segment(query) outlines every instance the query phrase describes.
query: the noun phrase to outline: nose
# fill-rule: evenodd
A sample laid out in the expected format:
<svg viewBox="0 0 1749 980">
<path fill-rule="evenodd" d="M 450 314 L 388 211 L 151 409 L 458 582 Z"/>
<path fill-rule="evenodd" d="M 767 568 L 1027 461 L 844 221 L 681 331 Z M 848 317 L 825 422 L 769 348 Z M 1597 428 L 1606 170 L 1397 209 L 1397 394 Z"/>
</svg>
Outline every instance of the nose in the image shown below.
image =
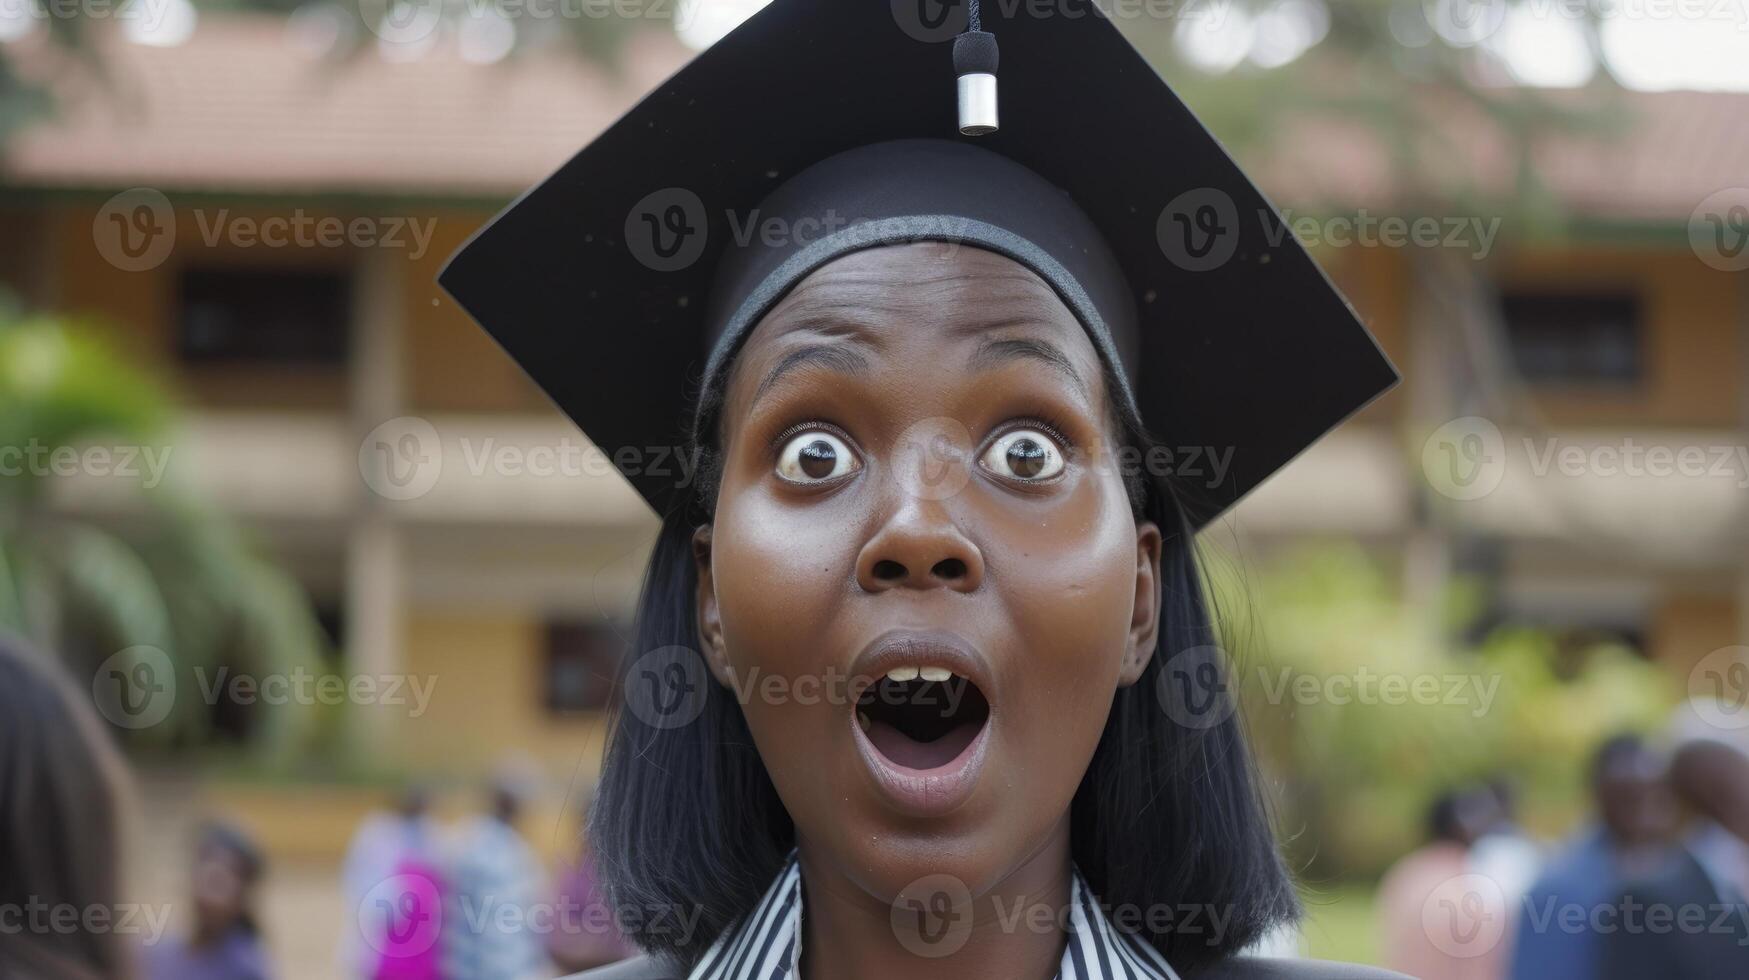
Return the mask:
<svg viewBox="0 0 1749 980">
<path fill-rule="evenodd" d="M 981 552 L 951 519 L 942 501 L 913 500 L 898 508 L 861 549 L 856 566 L 858 583 L 863 590 L 874 593 L 901 588 L 920 589 L 945 588 L 971 593 L 980 586 L 985 570 Z"/>
</svg>

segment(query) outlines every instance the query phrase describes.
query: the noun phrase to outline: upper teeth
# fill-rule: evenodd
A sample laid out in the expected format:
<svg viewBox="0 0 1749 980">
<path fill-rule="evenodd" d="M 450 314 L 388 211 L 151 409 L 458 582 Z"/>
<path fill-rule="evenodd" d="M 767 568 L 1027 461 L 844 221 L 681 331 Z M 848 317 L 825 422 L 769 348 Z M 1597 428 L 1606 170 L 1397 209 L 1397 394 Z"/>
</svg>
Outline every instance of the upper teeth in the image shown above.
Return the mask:
<svg viewBox="0 0 1749 980">
<path fill-rule="evenodd" d="M 936 666 L 903 666 L 893 668 L 886 673 L 887 680 L 898 682 L 906 682 L 918 679 L 933 682 L 945 682 L 954 675 L 950 670 Z"/>
</svg>

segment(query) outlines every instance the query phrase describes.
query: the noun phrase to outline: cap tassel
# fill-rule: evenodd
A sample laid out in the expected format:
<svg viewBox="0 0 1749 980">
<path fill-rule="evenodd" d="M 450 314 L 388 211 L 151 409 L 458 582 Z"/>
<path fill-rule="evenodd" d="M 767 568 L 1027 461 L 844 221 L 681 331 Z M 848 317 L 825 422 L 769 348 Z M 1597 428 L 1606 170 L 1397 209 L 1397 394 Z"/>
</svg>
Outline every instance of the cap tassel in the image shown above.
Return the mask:
<svg viewBox="0 0 1749 980">
<path fill-rule="evenodd" d="M 996 132 L 998 128 L 997 72 L 998 48 L 994 35 L 981 30 L 978 0 L 970 0 L 968 30 L 955 38 L 953 52 L 958 91 L 959 131 L 966 136 L 980 136 Z"/>
</svg>

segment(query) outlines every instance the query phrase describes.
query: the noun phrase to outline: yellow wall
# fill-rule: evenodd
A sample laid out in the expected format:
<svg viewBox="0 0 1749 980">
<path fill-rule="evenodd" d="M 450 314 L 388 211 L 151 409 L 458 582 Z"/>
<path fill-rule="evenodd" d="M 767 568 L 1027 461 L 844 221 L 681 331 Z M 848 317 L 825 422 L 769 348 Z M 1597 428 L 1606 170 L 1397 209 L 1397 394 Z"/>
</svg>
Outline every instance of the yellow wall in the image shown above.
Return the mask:
<svg viewBox="0 0 1749 980">
<path fill-rule="evenodd" d="M 1735 425 L 1740 421 L 1743 303 L 1735 277 L 1709 270 L 1685 250 L 1584 249 L 1529 250 L 1501 258 L 1493 270 L 1503 284 L 1567 288 L 1639 286 L 1646 302 L 1648 379 L 1639 389 L 1585 391 L 1538 388 L 1539 407 L 1554 424 Z M 34 235 L 41 247 L 59 254 L 44 265 L 54 270 L 43 301 L 105 316 L 119 324 L 133 349 L 170 373 L 203 404 L 342 410 L 347 398 L 344 371 L 301 368 L 195 368 L 178 364 L 171 349 L 177 270 L 196 262 L 344 267 L 359 258 L 354 248 L 239 247 L 225 241 L 210 245 L 202 235 L 222 207 L 232 220 L 285 216 L 286 208 L 219 203 L 177 208 L 176 247 L 163 265 L 148 272 L 125 272 L 109 264 L 98 251 L 92 229 L 98 202 L 58 206 Z M 407 402 L 413 412 L 550 412 L 538 390 L 435 284 L 444 261 L 491 215 L 486 209 L 428 208 L 403 211 L 403 216 L 436 223 L 424 254 L 408 255 L 402 283 Z M 1320 250 L 1319 259 L 1412 385 L 1416 368 L 1410 361 L 1409 320 L 1414 288 L 1406 254 L 1392 249 Z M 356 211 L 299 207 L 310 218 L 384 217 L 394 209 L 364 206 Z M 1368 409 L 1365 418 L 1383 421 L 1397 416 L 1401 390 Z M 15 248 L 0 252 L 0 273 L 39 261 Z"/>
<path fill-rule="evenodd" d="M 218 203 L 207 207 L 175 207 L 175 244 L 164 263 L 149 270 L 129 271 L 114 266 L 99 250 L 92 228 L 101 205 L 70 205 L 58 210 L 52 244 L 59 252 L 51 302 L 70 313 L 97 316 L 114 329 L 126 349 L 159 371 L 197 404 L 262 408 L 341 410 L 347 401 L 344 369 L 318 366 L 285 367 L 181 364 L 174 349 L 177 278 L 186 266 L 219 264 L 249 267 L 344 269 L 355 257 L 349 248 L 235 246 L 222 234 L 210 245 L 204 230 L 218 228 L 221 221 L 255 220 L 288 214 L 283 210 Z M 305 207 L 300 210 L 314 219 L 348 215 Z"/>
<path fill-rule="evenodd" d="M 1560 288 L 1640 289 L 1646 318 L 1645 383 L 1637 388 L 1584 390 L 1537 388 L 1538 406 L 1551 423 L 1562 424 L 1708 426 L 1740 425 L 1744 354 L 1741 345 L 1742 299 L 1737 277 L 1709 269 L 1686 250 L 1659 251 L 1586 249 L 1532 252 L 1518 255 L 1498 271 L 1502 284 Z"/>
<path fill-rule="evenodd" d="M 405 639 L 406 670 L 413 676 L 435 678 L 430 704 L 424 716 L 398 724 L 401 750 L 410 769 L 435 773 L 485 772 L 507 752 L 529 756 L 555 777 L 568 779 L 574 774 L 580 786 L 594 783 L 605 729 L 602 717 L 564 718 L 552 716 L 545 706 L 542 673 L 544 665 L 544 624 L 532 611 L 456 612 L 435 608 L 410 609 Z"/>
<path fill-rule="evenodd" d="M 1376 401 L 1356 417 L 1357 421 L 1383 422 L 1400 417 L 1407 402 L 1406 391 L 1415 382 L 1410 363 L 1409 338 L 1410 283 L 1407 259 L 1401 252 L 1382 248 L 1346 249 L 1321 249 L 1315 256 L 1404 378 L 1398 387 Z"/>
<path fill-rule="evenodd" d="M 210 244 L 205 232 L 215 227 L 221 209 L 230 222 L 290 215 L 289 209 L 221 202 L 175 209 L 176 242 L 166 262 L 155 268 L 139 272 L 121 270 L 103 257 L 92 231 L 101 203 L 70 204 L 46 213 L 33 245 L 56 252 L 37 300 L 70 312 L 97 316 L 115 329 L 126 349 L 160 371 L 198 405 L 343 411 L 347 403 L 345 370 L 319 367 L 195 366 L 180 363 L 174 352 L 177 277 L 183 267 L 199 264 L 342 269 L 356 265 L 361 253 L 354 247 L 237 245 L 224 236 Z M 413 412 L 548 411 L 546 402 L 515 366 L 436 285 L 436 277 L 445 261 L 491 214 L 483 210 L 369 208 L 348 211 L 299 205 L 294 209 L 311 219 L 398 216 L 432 224 L 431 238 L 422 255 L 409 248 L 388 253 L 405 259 L 402 280 L 406 398 Z M 22 279 L 42 278 L 26 267 L 27 254 L 15 249 L 0 254 L 0 273 Z"/>
<path fill-rule="evenodd" d="M 407 333 L 407 399 L 414 412 L 507 412 L 553 411 L 538 390 L 484 332 L 436 285 L 436 276 L 450 255 L 490 216 L 484 213 L 440 212 L 429 252 L 409 266 L 406 283 Z"/>
<path fill-rule="evenodd" d="M 1656 609 L 1648 642 L 1650 655 L 1670 668 L 1675 675 L 1684 676 L 1707 654 L 1724 647 L 1749 642 L 1749 637 L 1740 636 L 1737 604 L 1729 595 L 1701 595 L 1676 593 L 1665 598 Z"/>
</svg>

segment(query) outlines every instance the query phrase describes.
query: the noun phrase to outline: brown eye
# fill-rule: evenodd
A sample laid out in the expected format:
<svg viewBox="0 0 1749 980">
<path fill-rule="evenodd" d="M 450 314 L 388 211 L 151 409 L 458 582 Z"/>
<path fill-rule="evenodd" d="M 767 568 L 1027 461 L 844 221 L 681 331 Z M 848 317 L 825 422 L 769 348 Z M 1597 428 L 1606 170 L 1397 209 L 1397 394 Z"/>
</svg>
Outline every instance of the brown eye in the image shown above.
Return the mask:
<svg viewBox="0 0 1749 980">
<path fill-rule="evenodd" d="M 985 467 L 1000 475 L 1024 481 L 1041 481 L 1055 476 L 1063 470 L 1065 463 L 1063 453 L 1050 436 L 1033 429 L 1017 429 L 1005 434 L 993 442 L 985 452 L 980 462 Z"/>
<path fill-rule="evenodd" d="M 843 441 L 830 433 L 816 430 L 800 433 L 785 443 L 779 455 L 777 471 L 780 478 L 797 483 L 815 483 L 842 476 L 854 471 L 860 465 L 853 453 Z"/>
</svg>

